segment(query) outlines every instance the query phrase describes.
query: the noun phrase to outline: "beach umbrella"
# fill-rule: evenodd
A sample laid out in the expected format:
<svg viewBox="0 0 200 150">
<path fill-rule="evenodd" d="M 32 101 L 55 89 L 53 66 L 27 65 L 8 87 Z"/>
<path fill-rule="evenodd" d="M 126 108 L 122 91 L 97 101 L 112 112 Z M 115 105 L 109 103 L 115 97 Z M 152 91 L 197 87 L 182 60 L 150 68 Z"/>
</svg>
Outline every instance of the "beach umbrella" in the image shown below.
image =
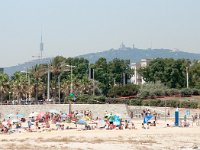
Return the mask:
<svg viewBox="0 0 200 150">
<path fill-rule="evenodd" d="M 67 114 L 67 117 L 72 117 L 72 114 Z"/>
<path fill-rule="evenodd" d="M 117 126 L 121 125 L 120 124 L 120 120 L 119 116 L 115 115 L 114 114 L 114 119 L 113 124 Z"/>
<path fill-rule="evenodd" d="M 5 116 L 7 117 L 5 118 L 12 118 L 16 116 L 13 114 L 9 114 Z"/>
<path fill-rule="evenodd" d="M 16 123 L 20 121 L 17 119 L 13 119 L 12 118 L 11 123 Z"/>
<path fill-rule="evenodd" d="M 29 118 L 35 117 L 40 113 L 36 112 L 33 112 L 29 114 Z"/>
<path fill-rule="evenodd" d="M 76 124 L 85 125 L 87 124 L 85 120 L 79 119 L 81 120 L 78 120 Z"/>
<path fill-rule="evenodd" d="M 120 121 L 115 121 L 112 123 L 116 126 L 119 126 L 120 125 Z"/>
<path fill-rule="evenodd" d="M 24 117 L 26 115 L 22 114 L 16 114 L 17 117 Z"/>
<path fill-rule="evenodd" d="M 48 111 L 51 113 L 59 114 L 60 112 L 59 111 L 55 109 L 52 109 Z"/>
<path fill-rule="evenodd" d="M 66 114 L 62 114 L 61 116 L 62 118 L 66 118 L 68 116 Z"/>
<path fill-rule="evenodd" d="M 144 117 L 144 121 L 143 122 L 144 124 L 148 122 L 153 116 L 152 115 L 148 115 Z"/>
<path fill-rule="evenodd" d="M 38 119 L 42 119 L 42 117 L 47 113 L 43 112 L 41 112 L 35 117 Z"/>
<path fill-rule="evenodd" d="M 81 118 L 85 115 L 81 113 L 80 113 L 76 115 L 77 118 Z"/>
<path fill-rule="evenodd" d="M 121 114 L 116 113 L 115 116 L 119 116 L 117 117 L 121 118 Z"/>
</svg>

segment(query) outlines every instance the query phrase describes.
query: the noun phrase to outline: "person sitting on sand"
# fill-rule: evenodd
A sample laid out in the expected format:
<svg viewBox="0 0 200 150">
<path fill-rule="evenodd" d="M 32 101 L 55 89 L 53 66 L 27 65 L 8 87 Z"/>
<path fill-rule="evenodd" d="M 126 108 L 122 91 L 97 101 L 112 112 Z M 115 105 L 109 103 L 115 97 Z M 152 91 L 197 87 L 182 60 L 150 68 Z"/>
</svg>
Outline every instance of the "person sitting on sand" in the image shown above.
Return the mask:
<svg viewBox="0 0 200 150">
<path fill-rule="evenodd" d="M 8 133 L 8 129 L 5 125 L 3 128 L 3 133 Z"/>
<path fill-rule="evenodd" d="M 17 122 L 16 125 L 16 129 L 22 128 L 21 127 L 21 123 Z"/>
<path fill-rule="evenodd" d="M 60 124 L 62 125 L 60 126 L 61 130 L 64 130 L 64 124 Z"/>
<path fill-rule="evenodd" d="M 25 118 L 20 118 L 22 119 L 19 121 L 24 122 L 27 120 Z"/>
<path fill-rule="evenodd" d="M 106 119 L 105 122 L 105 129 L 109 129 L 110 123 L 108 119 Z"/>
<path fill-rule="evenodd" d="M 133 121 L 129 121 L 128 124 L 128 129 L 135 129 L 135 126 Z"/>
<path fill-rule="evenodd" d="M 39 122 L 37 121 L 36 120 L 35 125 L 36 129 L 40 128 L 39 127 Z"/>
<path fill-rule="evenodd" d="M 142 123 L 142 128 L 145 129 L 146 129 L 146 126 L 145 128 L 144 123 Z"/>
<path fill-rule="evenodd" d="M 59 127 L 61 127 L 59 122 L 56 122 L 56 128 L 57 130 L 61 128 Z"/>
<path fill-rule="evenodd" d="M 125 120 L 124 129 L 128 129 L 128 122 L 129 121 Z"/>
<path fill-rule="evenodd" d="M 153 123 L 150 123 L 150 126 L 156 126 L 156 121 L 153 121 Z"/>
</svg>

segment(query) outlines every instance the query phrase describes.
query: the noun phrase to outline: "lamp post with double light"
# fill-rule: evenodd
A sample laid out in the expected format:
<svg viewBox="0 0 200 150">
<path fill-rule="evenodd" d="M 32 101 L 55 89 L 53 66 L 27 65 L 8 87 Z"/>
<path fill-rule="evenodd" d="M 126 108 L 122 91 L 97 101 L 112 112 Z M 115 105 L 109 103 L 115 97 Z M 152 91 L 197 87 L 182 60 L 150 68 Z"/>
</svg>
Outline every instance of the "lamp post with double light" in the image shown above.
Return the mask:
<svg viewBox="0 0 200 150">
<path fill-rule="evenodd" d="M 76 67 L 71 65 L 67 65 L 65 66 L 70 67 L 70 73 L 71 71 L 70 80 L 71 84 L 70 85 L 70 93 L 73 93 L 73 79 L 72 81 L 73 68 Z"/>
<path fill-rule="evenodd" d="M 66 65 L 66 67 L 70 67 L 70 73 L 71 71 L 70 75 L 71 73 L 70 78 L 71 81 L 69 82 L 71 82 L 70 87 L 70 96 L 73 96 L 74 98 L 73 89 L 73 80 L 72 79 L 73 69 L 75 66 L 70 65 Z M 69 101 L 69 113 L 71 113 L 71 101 Z"/>
<path fill-rule="evenodd" d="M 188 67 L 186 67 L 186 76 L 187 88 L 189 88 L 189 78 Z"/>
<path fill-rule="evenodd" d="M 10 96 L 11 92 L 9 90 L 9 102 L 10 100 Z"/>
</svg>

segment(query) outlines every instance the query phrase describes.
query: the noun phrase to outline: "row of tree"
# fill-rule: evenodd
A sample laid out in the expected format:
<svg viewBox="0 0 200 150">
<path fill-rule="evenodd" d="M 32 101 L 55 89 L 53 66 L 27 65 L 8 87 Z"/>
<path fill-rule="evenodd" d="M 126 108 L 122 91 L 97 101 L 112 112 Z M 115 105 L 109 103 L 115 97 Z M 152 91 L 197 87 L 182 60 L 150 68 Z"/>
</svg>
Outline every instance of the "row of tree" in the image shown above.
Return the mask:
<svg viewBox="0 0 200 150">
<path fill-rule="evenodd" d="M 93 64 L 89 64 L 89 61 L 83 58 L 65 58 L 61 56 L 57 56 L 48 64 L 43 64 L 37 65 L 22 72 L 16 72 L 10 77 L 4 73 L 0 73 L 0 96 L 1 102 L 8 100 L 13 100 L 28 99 L 32 98 L 36 101 L 47 98 L 48 69 L 50 72 L 50 98 L 58 101 L 60 92 L 61 101 L 62 99 L 63 101 L 65 97 L 70 95 L 71 89 L 72 88 L 75 95 L 84 95 L 82 94 L 92 95 L 94 91 L 95 95 L 107 95 L 108 90 L 114 86 L 114 84 L 121 84 L 121 76 L 122 72 L 130 72 L 129 64 L 127 61 L 116 59 L 108 63 L 105 58 L 100 58 L 97 62 Z M 89 68 L 93 68 L 94 72 L 94 80 L 89 79 Z M 73 66 L 71 75 L 71 67 L 69 66 Z M 73 82 L 73 87 L 70 86 Z"/>
<path fill-rule="evenodd" d="M 117 96 L 125 96 L 136 95 L 141 87 L 129 86 L 125 89 L 117 87 L 122 87 L 124 81 L 128 76 L 129 80 L 135 71 L 131 69 L 129 60 L 115 59 L 109 62 L 104 58 L 101 58 L 93 64 L 90 64 L 89 61 L 83 58 L 66 58 L 61 56 L 57 56 L 48 64 L 40 64 L 28 69 L 24 72 L 18 72 L 14 73 L 11 77 L 4 73 L 0 73 L 0 98 L 2 103 L 4 100 L 15 99 L 17 100 L 22 99 L 33 98 L 33 96 L 36 103 L 38 99 L 47 99 L 47 75 L 49 69 L 50 73 L 50 97 L 56 100 L 59 98 L 59 92 L 62 100 L 71 93 L 70 89 L 72 88 L 75 95 L 85 95 L 83 94 L 91 95 L 95 92 L 95 95 L 100 95 L 116 97 Z M 163 84 L 167 87 L 172 88 L 176 88 L 180 89 L 186 87 L 186 76 L 187 70 L 189 75 L 189 86 L 194 87 L 200 89 L 200 63 L 197 61 L 192 62 L 188 60 L 184 59 L 177 59 L 179 60 L 158 58 L 153 60 L 152 60 L 148 66 L 144 68 L 138 70 L 143 77 L 146 82 L 151 82 L 155 83 L 158 81 Z M 94 81 L 89 78 L 89 68 L 93 68 L 94 74 Z M 73 71 L 71 76 L 71 68 L 68 66 L 74 66 L 72 69 Z M 73 82 L 73 87 L 71 87 L 71 82 Z M 130 89 L 134 91 L 130 91 Z"/>
<path fill-rule="evenodd" d="M 178 59 L 178 60 L 166 58 L 158 58 L 153 60 L 152 60 L 148 66 L 139 70 L 139 72 L 143 77 L 146 82 L 155 82 L 159 81 L 170 88 L 183 88 L 187 86 L 187 72 L 188 74 L 188 81 L 189 87 L 196 88 L 200 88 L 200 65 L 199 61 L 195 61 L 191 62 L 190 60 L 184 59 Z"/>
</svg>

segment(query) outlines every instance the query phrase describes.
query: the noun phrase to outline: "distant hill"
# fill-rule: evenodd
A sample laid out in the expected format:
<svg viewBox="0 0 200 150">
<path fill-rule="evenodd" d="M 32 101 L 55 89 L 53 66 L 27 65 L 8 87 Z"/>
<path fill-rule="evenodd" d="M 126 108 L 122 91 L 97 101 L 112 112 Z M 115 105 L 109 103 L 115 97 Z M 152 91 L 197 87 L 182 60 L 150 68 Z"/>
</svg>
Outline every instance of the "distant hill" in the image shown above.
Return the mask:
<svg viewBox="0 0 200 150">
<path fill-rule="evenodd" d="M 91 53 L 77 56 L 78 57 L 82 57 L 89 60 L 91 64 L 92 63 L 95 63 L 100 57 L 104 57 L 105 58 L 109 61 L 113 60 L 114 58 L 127 59 L 125 60 L 129 59 L 131 63 L 132 62 L 138 62 L 142 59 L 157 58 L 168 58 L 181 59 L 181 58 L 193 60 L 200 60 L 200 54 L 186 52 L 180 51 L 175 51 L 168 49 L 144 49 L 132 48 L 126 47 L 123 45 L 124 46 L 118 49 L 112 49 L 100 52 L 95 53 Z M 39 60 L 35 60 L 28 62 L 26 62 L 22 64 L 16 66 L 8 67 L 4 69 L 7 74 L 11 75 L 15 72 L 18 71 L 22 71 L 27 69 L 25 68 L 30 68 L 35 65 L 37 64 L 44 63 L 49 63 L 52 58 L 45 58 L 41 60 L 37 59 Z"/>
<path fill-rule="evenodd" d="M 122 47 L 124 48 L 115 49 L 111 49 L 106 51 L 94 53 L 91 53 L 83 55 L 77 56 L 79 57 L 83 57 L 87 59 L 92 63 L 93 63 L 99 59 L 100 57 L 104 57 L 105 58 L 109 61 L 113 60 L 115 58 L 125 59 L 129 59 L 132 62 L 138 62 L 142 59 L 148 58 L 168 58 L 181 59 L 181 58 L 193 60 L 199 60 L 200 58 L 200 54 L 186 52 L 180 51 L 175 51 L 168 49 L 142 49 L 134 48 Z"/>
<path fill-rule="evenodd" d="M 29 67 L 29 69 L 37 64 L 44 64 L 49 63 L 52 58 L 43 58 L 42 60 L 38 59 L 23 63 L 24 64 L 15 65 L 17 66 L 6 67 L 4 68 L 4 72 L 8 74 L 9 76 L 13 74 L 17 71 L 26 71 Z"/>
</svg>

